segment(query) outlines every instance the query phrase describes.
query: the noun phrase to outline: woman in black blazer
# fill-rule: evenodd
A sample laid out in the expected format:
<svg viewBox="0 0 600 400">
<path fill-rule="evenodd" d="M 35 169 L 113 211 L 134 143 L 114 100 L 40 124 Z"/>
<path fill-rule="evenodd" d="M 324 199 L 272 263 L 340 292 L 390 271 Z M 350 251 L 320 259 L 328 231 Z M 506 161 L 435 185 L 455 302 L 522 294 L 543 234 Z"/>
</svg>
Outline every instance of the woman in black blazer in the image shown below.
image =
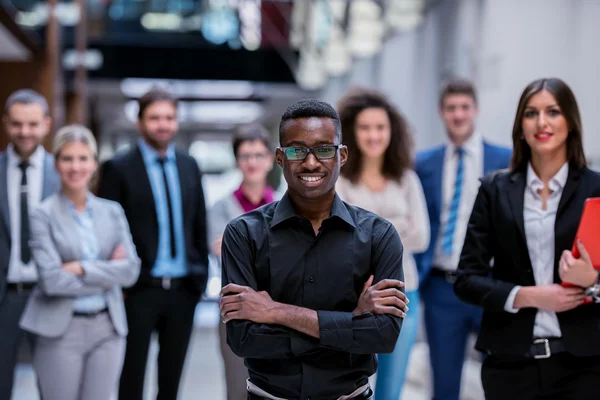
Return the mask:
<svg viewBox="0 0 600 400">
<path fill-rule="evenodd" d="M 582 257 L 576 259 L 570 253 L 586 198 L 600 197 L 600 175 L 588 169 L 583 149 L 581 122 L 577 102 L 570 88 L 561 79 L 538 79 L 526 87 L 519 102 L 513 129 L 513 156 L 511 168 L 488 175 L 482 181 L 469 223 L 454 288 L 461 300 L 484 307 L 482 324 L 476 347 L 487 354 L 482 369 L 482 381 L 486 399 L 597 399 L 600 377 L 600 304 L 583 304 L 586 289 L 598 285 L 598 273 L 594 270 L 581 244 Z M 561 285 L 562 280 L 575 283 L 577 287 L 566 288 Z"/>
</svg>

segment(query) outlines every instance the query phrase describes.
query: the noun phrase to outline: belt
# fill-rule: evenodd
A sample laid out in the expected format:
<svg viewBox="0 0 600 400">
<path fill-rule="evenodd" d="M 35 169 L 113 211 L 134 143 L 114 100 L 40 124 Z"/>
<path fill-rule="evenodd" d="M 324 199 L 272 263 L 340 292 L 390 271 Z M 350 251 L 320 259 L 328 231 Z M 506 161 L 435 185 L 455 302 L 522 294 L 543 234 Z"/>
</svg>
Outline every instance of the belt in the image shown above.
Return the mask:
<svg viewBox="0 0 600 400">
<path fill-rule="evenodd" d="M 7 290 L 14 290 L 20 293 L 23 292 L 30 291 L 38 284 L 35 282 L 20 282 L 16 283 L 8 283 L 7 286 Z"/>
<path fill-rule="evenodd" d="M 365 400 L 372 399 L 373 393 L 372 388 L 368 385 L 364 385 L 368 387 L 361 392 L 355 395 L 342 396 L 337 399 Z M 270 400 L 277 397 L 270 396 L 266 397 L 261 395 L 250 391 L 250 386 L 248 386 L 247 400 Z M 259 389 L 258 391 L 263 392 Z"/>
<path fill-rule="evenodd" d="M 97 311 L 85 312 L 81 312 L 75 311 L 73 312 L 73 316 L 77 317 L 92 318 L 104 313 L 108 311 L 107 307 L 103 309 Z"/>
<path fill-rule="evenodd" d="M 527 358 L 542 359 L 549 358 L 555 354 L 566 352 L 566 349 L 563 342 L 561 338 L 536 338 L 533 342 L 529 350 L 525 355 Z"/>
<path fill-rule="evenodd" d="M 162 277 L 152 277 L 149 282 L 151 287 L 160 288 L 167 290 L 179 289 L 183 287 L 186 279 L 185 277 L 178 278 Z"/>
<path fill-rule="evenodd" d="M 457 271 L 453 271 L 441 269 L 442 268 L 433 267 L 430 272 L 431 277 L 432 276 L 436 276 L 445 278 L 447 282 L 451 283 L 452 284 L 455 282 L 458 275 Z"/>
</svg>

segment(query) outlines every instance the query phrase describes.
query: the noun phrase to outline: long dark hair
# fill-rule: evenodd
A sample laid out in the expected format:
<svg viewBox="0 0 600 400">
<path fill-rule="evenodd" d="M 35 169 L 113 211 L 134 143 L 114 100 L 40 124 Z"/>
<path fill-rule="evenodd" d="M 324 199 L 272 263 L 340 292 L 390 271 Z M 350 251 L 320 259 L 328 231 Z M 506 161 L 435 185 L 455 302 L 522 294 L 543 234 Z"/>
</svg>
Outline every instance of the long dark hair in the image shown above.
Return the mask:
<svg viewBox="0 0 600 400">
<path fill-rule="evenodd" d="M 531 148 L 523 138 L 522 126 L 525 109 L 531 97 L 540 92 L 546 90 L 552 94 L 566 119 L 569 130 L 567 140 L 567 159 L 571 165 L 581 168 L 587 167 L 587 162 L 583 148 L 581 117 L 576 99 L 570 87 L 564 82 L 557 78 L 543 78 L 530 83 L 524 90 L 519 101 L 518 105 L 512 133 L 513 145 L 513 154 L 511 162 L 511 169 L 514 171 L 525 171 L 531 158 Z"/>
<path fill-rule="evenodd" d="M 363 88 L 354 88 L 341 98 L 337 105 L 342 127 L 343 137 L 343 142 L 348 148 L 349 156 L 347 162 L 341 169 L 341 175 L 354 183 L 358 182 L 362 166 L 362 156 L 357 144 L 355 132 L 355 124 L 358 114 L 366 109 L 376 108 L 385 110 L 390 121 L 391 136 L 389 145 L 385 152 L 382 173 L 384 177 L 400 182 L 405 171 L 412 167 L 412 157 L 413 143 L 407 121 L 383 94 L 374 90 Z"/>
</svg>

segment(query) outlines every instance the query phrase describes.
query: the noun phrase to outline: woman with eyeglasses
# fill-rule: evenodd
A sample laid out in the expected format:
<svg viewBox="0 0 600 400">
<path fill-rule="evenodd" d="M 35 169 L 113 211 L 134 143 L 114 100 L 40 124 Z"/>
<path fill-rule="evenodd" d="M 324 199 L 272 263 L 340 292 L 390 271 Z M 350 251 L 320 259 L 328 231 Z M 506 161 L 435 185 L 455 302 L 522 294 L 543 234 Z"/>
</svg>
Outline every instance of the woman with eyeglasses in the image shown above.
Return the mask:
<svg viewBox="0 0 600 400">
<path fill-rule="evenodd" d="M 586 199 L 600 196 L 600 174 L 588 169 L 583 147 L 582 124 L 577 101 L 571 89 L 560 78 L 538 79 L 525 88 L 518 103 L 512 132 L 513 156 L 510 169 L 488 175 L 482 181 L 470 219 L 454 286 L 455 293 L 464 301 L 483 308 L 483 318 L 476 348 L 487 354 L 482 367 L 481 377 L 486 400 L 597 399 L 600 374 L 600 304 L 583 304 L 587 288 L 598 288 L 598 276 L 582 243 L 575 243 L 582 255 L 576 259 L 571 251 Z M 575 287 L 562 287 L 561 282 L 573 283 Z"/>
<path fill-rule="evenodd" d="M 275 197 L 274 190 L 267 184 L 267 176 L 273 167 L 274 159 L 270 146 L 268 131 L 260 125 L 256 124 L 239 127 L 233 138 L 233 150 L 237 165 L 242 174 L 242 182 L 239 188 L 229 195 L 214 204 L 209 215 L 209 239 L 211 243 L 211 252 L 220 260 L 222 235 L 228 223 L 236 217 L 273 201 Z M 234 400 L 245 399 L 247 395 L 246 382 L 248 373 L 243 360 L 235 355 L 227 344 L 226 337 L 225 324 L 219 324 L 220 346 L 224 364 L 228 400 Z"/>
<path fill-rule="evenodd" d="M 412 254 L 426 250 L 430 240 L 429 222 L 423 190 L 416 174 L 412 169 L 412 142 L 407 122 L 384 95 L 372 90 L 357 88 L 349 92 L 339 100 L 337 107 L 342 124 L 343 142 L 348 147 L 349 157 L 341 172 L 336 188 L 338 194 L 346 202 L 369 210 L 388 220 L 396 227 L 404 247 L 403 263 L 405 278 L 405 288 L 410 310 L 406 313 L 399 339 L 392 354 L 382 354 L 378 356 L 379 364 L 375 389 L 375 400 L 398 399 L 401 392 L 412 347 L 416 339 L 419 317 L 418 273 Z"/>
<path fill-rule="evenodd" d="M 80 125 L 70 125 L 58 130 L 54 139 L 55 166 L 61 178 L 61 191 L 48 198 L 32 212 L 30 220 L 32 254 L 39 276 L 39 283 L 32 293 L 21 319 L 21 328 L 36 335 L 33 362 L 42 398 L 46 400 L 108 400 L 115 393 L 123 362 L 128 328 L 121 288 L 132 286 L 136 281 L 140 271 L 140 263 L 123 209 L 118 203 L 96 197 L 89 190 L 90 182 L 97 168 L 97 146 L 92 132 Z"/>
</svg>

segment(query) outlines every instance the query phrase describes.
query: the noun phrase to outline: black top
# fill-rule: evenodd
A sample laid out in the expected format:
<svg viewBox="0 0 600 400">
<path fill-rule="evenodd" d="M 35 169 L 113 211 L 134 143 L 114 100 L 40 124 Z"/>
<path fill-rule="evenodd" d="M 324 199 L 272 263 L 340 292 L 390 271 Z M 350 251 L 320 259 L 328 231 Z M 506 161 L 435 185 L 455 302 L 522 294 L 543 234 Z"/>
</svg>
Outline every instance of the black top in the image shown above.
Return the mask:
<svg viewBox="0 0 600 400">
<path fill-rule="evenodd" d="M 503 171 L 488 175 L 482 181 L 469 223 L 458 269 L 458 276 L 453 289 L 462 300 L 485 308 L 476 348 L 491 355 L 523 355 L 528 351 L 533 339 L 533 331 L 537 308 L 524 308 L 513 314 L 505 311 L 504 307 L 509 294 L 516 285 L 531 286 L 536 284 L 528 251 L 524 227 L 524 195 L 526 187 L 526 171 Z M 592 197 L 600 197 L 600 175 L 586 168 L 582 169 L 570 164 L 568 178 L 561 197 L 556 215 L 555 230 L 554 283 L 561 283 L 558 271 L 558 266 L 562 252 L 572 248 L 586 199 Z M 581 305 L 570 311 L 557 313 L 565 347 L 572 354 L 578 356 L 600 355 L 600 304 Z M 489 264 L 493 258 L 493 267 Z"/>
<path fill-rule="evenodd" d="M 318 312 L 320 340 L 284 327 L 237 320 L 227 322 L 227 342 L 235 354 L 244 358 L 252 382 L 273 395 L 291 399 L 330 400 L 349 393 L 367 383 L 368 377 L 375 373 L 377 365 L 375 353 L 389 353 L 393 351 L 402 325 L 402 319 L 388 315 L 375 315 L 368 313 L 358 316 L 352 316 L 364 284 L 373 273 L 374 283 L 386 279 L 403 280 L 402 260 L 403 248 L 395 228 L 387 221 L 368 211 L 346 204 L 336 195 L 329 218 L 324 220 L 317 236 L 309 220 L 296 214 L 286 193 L 281 201 L 271 203 L 234 219 L 225 229 L 222 249 L 223 285 L 233 283 L 268 292 L 274 301 L 312 309 Z"/>
<path fill-rule="evenodd" d="M 155 203 L 149 178 L 139 146 L 136 146 L 130 150 L 119 154 L 102 164 L 99 175 L 98 196 L 118 202 L 123 208 L 131 230 L 132 238 L 141 261 L 141 272 L 137 283 L 124 291 L 134 291 L 147 286 L 152 278 L 151 271 L 157 256 L 159 230 Z M 196 160 L 183 151 L 176 150 L 176 161 L 180 184 L 186 257 L 189 276 L 185 286 L 194 294 L 200 296 L 205 290 L 208 274 L 208 248 L 205 204 L 202 185 L 202 175 Z"/>
</svg>

